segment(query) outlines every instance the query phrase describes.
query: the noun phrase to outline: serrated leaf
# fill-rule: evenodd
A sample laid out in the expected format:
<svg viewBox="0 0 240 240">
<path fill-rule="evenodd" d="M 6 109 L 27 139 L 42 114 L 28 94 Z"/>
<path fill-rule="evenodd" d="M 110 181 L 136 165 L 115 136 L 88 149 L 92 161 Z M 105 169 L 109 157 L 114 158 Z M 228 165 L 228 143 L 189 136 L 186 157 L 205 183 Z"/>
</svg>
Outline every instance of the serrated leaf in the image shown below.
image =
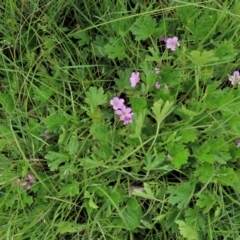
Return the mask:
<svg viewBox="0 0 240 240">
<path fill-rule="evenodd" d="M 210 211 L 216 202 L 216 199 L 214 195 L 210 192 L 205 192 L 207 193 L 202 193 L 199 195 L 199 199 L 197 200 L 196 205 L 200 207 L 200 208 L 204 208 L 203 214 L 204 213 L 206 213 Z"/>
<path fill-rule="evenodd" d="M 215 56 L 219 58 L 220 61 L 225 62 L 230 62 L 234 60 L 236 56 L 236 54 L 237 54 L 235 49 L 234 48 L 233 44 L 225 42 L 225 43 L 220 44 L 216 50 L 215 51 Z"/>
<path fill-rule="evenodd" d="M 14 101 L 11 95 L 9 94 L 4 93 L 0 93 L 0 103 L 2 106 L 4 110 L 5 111 L 10 114 L 11 113 L 14 111 L 15 105 Z"/>
<path fill-rule="evenodd" d="M 105 95 L 102 87 L 98 89 L 95 87 L 90 87 L 88 92 L 87 90 L 86 94 L 87 98 L 85 98 L 85 102 L 94 109 L 96 109 L 96 107 L 100 105 L 108 103 L 107 102 L 107 98 L 106 93 Z"/>
<path fill-rule="evenodd" d="M 238 180 L 238 179 L 237 175 L 233 169 L 228 167 L 222 166 L 217 170 L 219 171 L 215 174 L 214 181 L 226 186 L 234 186 L 234 185 Z"/>
<path fill-rule="evenodd" d="M 94 55 L 95 53 L 97 57 L 103 57 L 105 56 L 105 52 L 104 48 L 106 44 L 106 40 L 100 35 L 97 35 L 95 40 L 94 40 L 92 44 L 94 52 Z"/>
<path fill-rule="evenodd" d="M 192 62 L 197 66 L 202 66 L 207 64 L 210 63 L 218 61 L 219 59 L 216 57 L 215 56 L 213 51 L 205 51 L 201 52 L 196 50 L 192 50 L 194 51 L 191 51 L 189 57 Z"/>
<path fill-rule="evenodd" d="M 194 128 L 185 128 L 187 129 L 183 129 L 181 130 L 179 135 L 182 137 L 180 138 L 182 143 L 194 142 L 196 139 L 198 135 L 198 130 Z"/>
<path fill-rule="evenodd" d="M 131 33 L 132 32 L 134 36 L 135 34 L 135 39 L 136 41 L 145 40 L 154 34 L 156 26 L 156 20 L 152 18 L 148 15 L 147 16 L 137 19 L 131 29 Z"/>
<path fill-rule="evenodd" d="M 123 59 L 126 55 L 125 50 L 126 52 L 126 47 L 123 41 L 119 38 L 110 38 L 109 43 L 105 45 L 104 50 L 105 48 L 105 52 L 111 60 L 112 59 L 118 58 L 119 60 Z"/>
<path fill-rule="evenodd" d="M 195 209 L 189 208 L 185 211 L 185 216 L 186 224 L 191 227 L 192 227 L 196 230 L 199 230 L 199 228 L 204 228 L 204 227 L 206 223 L 204 218 L 202 217 L 203 215 L 199 209 L 198 207 L 193 208 Z"/>
<path fill-rule="evenodd" d="M 49 132 L 55 132 L 65 125 L 67 123 L 68 119 L 67 115 L 63 110 L 59 110 L 59 111 L 54 113 L 43 120 L 43 121 L 46 125 Z"/>
<path fill-rule="evenodd" d="M 126 229 L 130 230 L 131 231 L 137 228 L 140 224 L 140 223 L 142 216 L 142 211 L 141 207 L 138 203 L 136 199 L 131 197 L 128 202 L 127 206 L 122 213 L 122 217 L 123 217 Z"/>
<path fill-rule="evenodd" d="M 179 143 L 175 143 L 173 144 L 169 144 L 167 148 L 168 149 L 168 153 L 171 157 L 172 159 L 171 161 L 174 166 L 178 169 L 184 164 L 186 164 L 188 160 L 189 155 L 189 150 L 183 145 Z"/>
<path fill-rule="evenodd" d="M 36 87 L 34 90 L 34 100 L 39 101 L 43 103 L 47 102 L 48 100 L 51 96 L 53 92 L 52 88 L 46 85 L 41 85 L 40 87 Z"/>
<path fill-rule="evenodd" d="M 198 234 L 196 230 L 189 226 L 183 221 L 179 220 L 174 221 L 178 224 L 180 232 L 181 235 L 188 240 L 198 240 Z"/>
<path fill-rule="evenodd" d="M 54 171 L 58 169 L 58 167 L 60 164 L 65 162 L 69 160 L 69 159 L 68 155 L 64 154 L 65 153 L 61 153 L 50 151 L 49 151 L 47 155 L 44 157 L 48 160 L 47 163 L 51 171 Z"/>
<path fill-rule="evenodd" d="M 200 165 L 196 170 L 195 169 L 194 176 L 198 176 L 199 180 L 203 183 L 205 184 L 206 183 L 210 182 L 213 178 L 215 173 L 215 169 L 213 165 L 208 163 L 204 163 L 201 167 Z"/>
<path fill-rule="evenodd" d="M 68 196 L 70 197 L 75 196 L 79 194 L 79 187 L 80 183 L 75 180 L 72 181 L 74 182 L 64 184 L 61 188 L 59 194 L 61 196 L 68 197 Z"/>
<path fill-rule="evenodd" d="M 66 151 L 71 155 L 73 155 L 77 153 L 79 149 L 79 143 L 77 134 L 76 133 L 72 135 L 68 142 L 66 146 Z"/>
<path fill-rule="evenodd" d="M 93 137 L 98 140 L 106 142 L 106 140 L 107 140 L 110 133 L 109 128 L 108 130 L 108 126 L 101 124 L 93 124 L 90 129 L 90 131 Z"/>
<path fill-rule="evenodd" d="M 147 106 L 147 103 L 146 98 L 134 97 L 130 97 L 129 100 L 130 98 L 131 107 L 133 112 L 137 114 L 142 113 Z"/>
<path fill-rule="evenodd" d="M 164 103 L 164 101 L 160 99 L 159 101 L 155 102 L 152 108 L 152 110 L 155 116 L 157 123 L 159 124 L 173 111 L 175 107 L 173 107 L 174 103 L 175 102 L 171 102 L 167 101 Z"/>
<path fill-rule="evenodd" d="M 185 208 L 190 201 L 193 195 L 195 188 L 195 183 L 185 182 L 185 183 L 179 186 L 170 186 L 168 189 L 168 193 L 170 193 L 169 199 L 169 203 L 173 204 L 173 205 L 177 204 L 177 206 L 180 210 L 181 209 Z"/>
</svg>

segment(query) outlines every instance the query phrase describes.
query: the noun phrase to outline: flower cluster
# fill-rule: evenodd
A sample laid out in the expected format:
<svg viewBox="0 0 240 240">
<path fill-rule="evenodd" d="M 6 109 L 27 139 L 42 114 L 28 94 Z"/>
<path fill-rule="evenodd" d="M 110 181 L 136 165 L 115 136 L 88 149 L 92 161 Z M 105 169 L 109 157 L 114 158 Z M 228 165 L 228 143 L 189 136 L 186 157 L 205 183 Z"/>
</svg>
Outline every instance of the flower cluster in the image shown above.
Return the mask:
<svg viewBox="0 0 240 240">
<path fill-rule="evenodd" d="M 35 178 L 32 174 L 28 174 L 24 181 L 20 182 L 22 181 L 19 179 L 16 180 L 16 184 L 19 185 L 19 184 L 25 189 L 30 189 L 32 184 L 35 182 Z"/>
<path fill-rule="evenodd" d="M 229 77 L 229 80 L 233 86 L 234 85 L 236 84 L 240 85 L 240 75 L 239 71 L 234 71 L 232 76 Z"/>
<path fill-rule="evenodd" d="M 119 116 L 121 121 L 122 121 L 124 125 L 127 125 L 128 123 L 132 123 L 132 119 L 133 113 L 131 108 L 125 106 L 124 103 L 124 99 L 121 99 L 117 97 L 113 97 L 115 98 L 111 99 L 110 103 L 115 111 L 115 114 Z"/>
</svg>

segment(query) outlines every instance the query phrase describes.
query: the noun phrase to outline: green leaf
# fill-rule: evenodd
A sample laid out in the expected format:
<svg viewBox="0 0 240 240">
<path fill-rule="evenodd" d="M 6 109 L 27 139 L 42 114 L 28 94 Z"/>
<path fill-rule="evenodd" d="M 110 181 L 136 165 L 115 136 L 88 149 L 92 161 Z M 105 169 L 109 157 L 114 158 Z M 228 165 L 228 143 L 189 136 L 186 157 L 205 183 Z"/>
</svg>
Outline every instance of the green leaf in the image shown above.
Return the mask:
<svg viewBox="0 0 240 240">
<path fill-rule="evenodd" d="M 90 129 L 90 131 L 93 137 L 98 140 L 101 141 L 102 141 L 106 142 L 108 139 L 108 135 L 109 137 L 110 132 L 107 125 L 99 124 L 93 124 Z"/>
<path fill-rule="evenodd" d="M 141 75 L 141 78 L 144 83 L 145 83 L 148 88 L 151 87 L 153 87 L 156 82 L 156 80 L 159 76 L 155 71 L 152 66 L 152 63 L 147 63 L 149 62 L 144 61 L 140 66 L 144 74 Z"/>
<path fill-rule="evenodd" d="M 35 87 L 34 90 L 34 100 L 39 101 L 43 103 L 46 103 L 51 96 L 53 92 L 52 88 L 46 85 L 43 85 L 43 84 L 39 87 Z"/>
<path fill-rule="evenodd" d="M 196 230 L 199 230 L 199 228 L 204 228 L 206 226 L 206 222 L 204 217 L 200 210 L 199 212 L 199 207 L 196 207 L 195 205 L 194 209 L 190 208 L 188 208 L 185 212 L 185 216 L 186 224 L 191 227 L 192 227 Z"/>
<path fill-rule="evenodd" d="M 201 52 L 196 50 L 192 50 L 194 51 L 191 51 L 189 56 L 188 56 L 191 61 L 197 66 L 202 66 L 207 64 L 210 63 L 218 61 L 219 59 L 216 57 L 215 56 L 213 51 L 205 51 Z"/>
<path fill-rule="evenodd" d="M 105 50 L 104 48 L 106 44 L 106 42 L 105 37 L 104 39 L 101 35 L 97 35 L 95 40 L 94 40 L 92 44 L 94 52 L 94 54 L 98 57 L 104 57 L 105 55 Z"/>
<path fill-rule="evenodd" d="M 46 125 L 49 132 L 55 132 L 57 131 L 67 123 L 68 119 L 67 115 L 63 110 L 59 110 L 59 111 L 53 113 L 42 121 L 46 124 Z"/>
<path fill-rule="evenodd" d="M 69 159 L 68 155 L 64 154 L 65 153 L 61 153 L 50 151 L 49 151 L 47 155 L 44 157 L 48 160 L 47 163 L 51 171 L 54 171 L 58 169 L 58 167 L 60 164 L 65 162 L 69 160 Z"/>
<path fill-rule="evenodd" d="M 78 46 L 81 47 L 85 45 L 89 44 L 90 40 L 90 39 L 89 35 L 87 31 L 79 31 L 77 32 L 72 34 L 71 37 L 76 38 L 74 39 L 78 39 Z"/>
<path fill-rule="evenodd" d="M 79 184 L 80 186 L 79 181 L 78 183 L 75 179 L 73 182 L 64 184 L 61 188 L 60 192 L 59 193 L 60 196 L 69 197 L 67 196 L 71 197 L 74 196 L 79 195 Z"/>
<path fill-rule="evenodd" d="M 190 127 L 188 127 L 181 129 L 179 133 L 180 137 L 182 143 L 194 142 L 196 139 L 199 133 L 198 130 L 189 126 Z"/>
<path fill-rule="evenodd" d="M 53 225 L 56 226 L 58 228 L 58 232 L 61 234 L 70 233 L 75 233 L 79 231 L 84 230 L 86 229 L 86 225 L 84 224 L 78 224 L 74 222 L 70 221 L 63 221 L 61 222 Z"/>
<path fill-rule="evenodd" d="M 146 60 L 144 61 L 154 62 L 158 62 L 160 58 L 160 55 L 159 50 L 151 47 L 148 48 L 149 52 L 153 55 L 151 56 L 146 56 Z"/>
<path fill-rule="evenodd" d="M 131 30 L 134 36 L 135 34 L 135 39 L 136 41 L 145 40 L 154 34 L 156 27 L 156 20 L 152 18 L 148 15 L 147 16 L 137 19 L 131 29 Z"/>
<path fill-rule="evenodd" d="M 147 106 L 147 103 L 146 98 L 134 97 L 130 97 L 129 100 L 130 98 L 131 107 L 133 112 L 137 114 L 142 113 Z"/>
<path fill-rule="evenodd" d="M 198 198 L 199 198 L 196 203 L 196 205 L 200 207 L 200 208 L 204 208 L 204 209 L 203 213 L 207 213 L 212 209 L 216 202 L 216 198 L 215 197 L 212 193 L 208 191 L 209 192 L 203 193 L 201 193 Z"/>
<path fill-rule="evenodd" d="M 127 89 L 131 89 L 130 81 L 131 71 L 127 70 L 119 70 L 118 73 L 119 78 L 115 78 L 114 81 L 116 85 L 120 91 L 125 88 Z"/>
<path fill-rule="evenodd" d="M 84 198 L 90 199 L 88 201 L 89 208 L 90 207 L 92 209 L 97 209 L 98 207 L 94 202 L 90 193 L 88 192 L 90 191 L 85 191 L 84 194 Z"/>
<path fill-rule="evenodd" d="M 214 178 L 214 182 L 217 182 L 225 186 L 234 186 L 235 183 L 238 182 L 238 178 L 237 175 L 233 169 L 228 167 L 222 166 L 221 166 L 216 173 Z"/>
<path fill-rule="evenodd" d="M 182 209 L 186 207 L 190 201 L 193 195 L 195 188 L 195 183 L 185 182 L 185 183 L 179 186 L 170 186 L 168 189 L 168 193 L 170 194 L 169 199 L 169 203 L 173 204 L 173 205 L 177 204 L 177 208 Z"/>
<path fill-rule="evenodd" d="M 200 166 L 195 170 L 194 175 L 196 178 L 198 175 L 199 180 L 203 183 L 205 184 L 206 183 L 211 182 L 213 178 L 215 173 L 215 169 L 213 165 L 208 163 L 205 163 L 201 166 Z"/>
<path fill-rule="evenodd" d="M 140 206 L 135 198 L 131 197 L 128 202 L 127 207 L 123 210 L 122 214 L 124 221 L 126 229 L 130 230 L 131 231 L 139 227 L 142 216 L 142 211 L 141 206 Z"/>
<path fill-rule="evenodd" d="M 173 111 L 175 107 L 173 107 L 174 103 L 175 102 L 172 102 L 166 101 L 164 105 L 164 101 L 160 99 L 159 101 L 155 102 L 152 108 L 152 110 L 155 116 L 157 123 L 159 124 Z"/>
<path fill-rule="evenodd" d="M 163 157 L 164 156 L 160 156 L 163 158 L 159 158 L 159 155 L 158 157 L 154 157 L 148 154 L 144 159 L 144 163 L 145 167 L 143 169 L 147 171 L 155 170 L 158 166 L 164 162 L 165 158 L 165 156 Z"/>
<path fill-rule="evenodd" d="M 181 235 L 188 240 L 198 240 L 198 234 L 196 230 L 189 226 L 183 221 L 179 220 L 174 221 L 178 224 L 180 232 Z"/>
<path fill-rule="evenodd" d="M 184 164 L 186 164 L 188 160 L 189 155 L 189 150 L 183 145 L 179 143 L 171 143 L 173 144 L 169 144 L 167 148 L 168 149 L 168 153 L 172 158 L 172 164 L 178 169 Z"/>
<path fill-rule="evenodd" d="M 107 96 L 104 92 L 102 87 L 98 89 L 95 87 L 90 87 L 88 92 L 86 92 L 86 94 L 87 98 L 85 98 L 85 102 L 94 109 L 96 109 L 97 106 L 107 103 Z"/>
<path fill-rule="evenodd" d="M 70 155 L 74 155 L 79 151 L 79 147 L 80 145 L 78 139 L 77 133 L 73 133 L 66 146 L 66 150 Z"/>
<path fill-rule="evenodd" d="M 221 62 L 230 62 L 234 60 L 236 56 L 236 54 L 237 54 L 235 49 L 234 48 L 233 44 L 225 42 L 226 43 L 221 43 L 215 51 L 215 56 L 218 57 Z"/>
<path fill-rule="evenodd" d="M 10 114 L 11 113 L 14 111 L 15 106 L 14 101 L 11 95 L 9 94 L 4 93 L 0 93 L 0 103 L 2 106 L 4 110 L 5 111 Z"/>
<path fill-rule="evenodd" d="M 132 138 L 139 138 L 141 134 L 141 132 L 143 125 L 146 113 L 146 111 L 142 111 L 142 113 L 140 113 L 134 116 L 135 119 L 134 124 L 135 132 L 134 134 L 130 134 L 129 137 Z"/>
<path fill-rule="evenodd" d="M 113 59 L 118 58 L 119 60 L 123 59 L 126 55 L 125 50 L 126 52 L 126 46 L 122 40 L 121 38 L 110 38 L 109 43 L 104 47 L 105 51 L 105 52 L 110 59 Z"/>
</svg>

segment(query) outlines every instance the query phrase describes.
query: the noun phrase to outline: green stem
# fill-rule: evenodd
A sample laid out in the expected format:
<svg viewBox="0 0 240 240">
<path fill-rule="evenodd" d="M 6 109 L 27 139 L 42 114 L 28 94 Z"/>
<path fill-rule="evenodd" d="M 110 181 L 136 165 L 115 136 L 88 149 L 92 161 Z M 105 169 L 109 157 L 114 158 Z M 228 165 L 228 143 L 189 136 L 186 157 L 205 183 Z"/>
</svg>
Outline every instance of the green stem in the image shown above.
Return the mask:
<svg viewBox="0 0 240 240">
<path fill-rule="evenodd" d="M 200 69 L 199 68 L 195 68 L 195 77 L 196 91 L 196 95 L 197 93 L 196 99 L 200 98 L 199 97 L 199 73 Z"/>
</svg>

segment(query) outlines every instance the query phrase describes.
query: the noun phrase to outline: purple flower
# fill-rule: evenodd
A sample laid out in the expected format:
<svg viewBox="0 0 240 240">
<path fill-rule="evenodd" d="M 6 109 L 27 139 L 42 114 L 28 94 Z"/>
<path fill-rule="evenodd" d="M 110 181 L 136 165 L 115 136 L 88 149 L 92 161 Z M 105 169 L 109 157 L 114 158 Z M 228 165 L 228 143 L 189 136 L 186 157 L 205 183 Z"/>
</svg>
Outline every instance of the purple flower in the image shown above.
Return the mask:
<svg viewBox="0 0 240 240">
<path fill-rule="evenodd" d="M 135 87 L 136 85 L 140 80 L 140 73 L 138 72 L 132 72 L 130 79 L 131 87 Z"/>
<path fill-rule="evenodd" d="M 113 107 L 114 110 L 117 110 L 122 108 L 123 105 L 124 107 L 124 99 L 120 99 L 117 97 L 113 97 L 115 98 L 111 99 L 110 103 Z"/>
<path fill-rule="evenodd" d="M 169 86 L 166 84 L 165 83 L 164 89 L 167 90 L 169 89 Z"/>
<path fill-rule="evenodd" d="M 234 85 L 238 83 L 240 86 L 240 75 L 239 71 L 234 71 L 232 76 L 229 77 L 229 81 L 230 81 L 232 85 Z"/>
<path fill-rule="evenodd" d="M 178 40 L 178 37 L 174 36 L 176 37 L 171 38 L 167 38 L 166 43 L 166 48 L 168 49 L 172 49 L 170 50 L 174 51 L 176 50 L 176 46 L 180 46 L 180 44 Z"/>
<path fill-rule="evenodd" d="M 157 82 L 156 81 L 155 86 L 158 90 L 159 89 L 161 85 Z"/>
</svg>

